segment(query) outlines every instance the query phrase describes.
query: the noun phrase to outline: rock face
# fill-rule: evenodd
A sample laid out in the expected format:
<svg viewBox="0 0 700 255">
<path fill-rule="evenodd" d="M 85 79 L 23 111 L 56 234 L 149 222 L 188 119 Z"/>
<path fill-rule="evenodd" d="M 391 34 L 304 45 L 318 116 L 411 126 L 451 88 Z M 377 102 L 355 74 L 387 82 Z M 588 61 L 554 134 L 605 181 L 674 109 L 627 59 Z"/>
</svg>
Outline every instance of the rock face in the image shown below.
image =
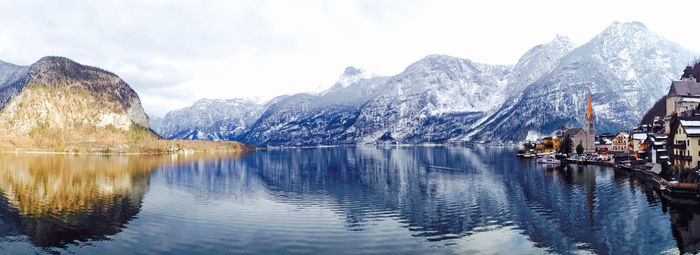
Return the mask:
<svg viewBox="0 0 700 255">
<path fill-rule="evenodd" d="M 1 136 L 8 137 L 35 136 L 35 138 L 48 134 L 57 140 L 62 140 L 65 134 L 89 133 L 97 128 L 103 128 L 127 131 L 134 125 L 149 127 L 149 121 L 138 96 L 133 89 L 116 75 L 98 68 L 82 65 L 64 57 L 45 57 L 30 66 L 24 67 L 4 63 L 0 64 L 0 115 L 0 125 L 4 129 Z"/>
<path fill-rule="evenodd" d="M 492 65 L 477 63 L 465 59 L 441 55 L 431 55 L 410 65 L 402 73 L 388 77 L 378 77 L 349 66 L 330 89 L 317 94 L 299 94 L 279 98 L 263 106 L 259 118 L 234 135 L 224 136 L 180 136 L 184 138 L 227 139 L 244 141 L 263 146 L 294 146 L 369 143 L 388 141 L 403 143 L 429 143 L 499 141 L 521 141 L 530 133 L 551 133 L 560 122 L 569 127 L 582 126 L 584 122 L 586 91 L 591 90 L 598 132 L 610 132 L 635 125 L 652 105 L 667 92 L 671 79 L 678 79 L 685 65 L 697 57 L 695 53 L 657 35 L 638 22 L 623 23 L 615 22 L 587 43 L 577 48 L 565 36 L 556 36 L 551 42 L 533 47 L 523 55 L 515 65 Z M 211 123 L 171 129 L 168 134 L 208 129 Z M 240 117 L 234 114 L 227 117 L 234 120 Z M 235 122 L 218 118 L 224 122 Z"/>
</svg>

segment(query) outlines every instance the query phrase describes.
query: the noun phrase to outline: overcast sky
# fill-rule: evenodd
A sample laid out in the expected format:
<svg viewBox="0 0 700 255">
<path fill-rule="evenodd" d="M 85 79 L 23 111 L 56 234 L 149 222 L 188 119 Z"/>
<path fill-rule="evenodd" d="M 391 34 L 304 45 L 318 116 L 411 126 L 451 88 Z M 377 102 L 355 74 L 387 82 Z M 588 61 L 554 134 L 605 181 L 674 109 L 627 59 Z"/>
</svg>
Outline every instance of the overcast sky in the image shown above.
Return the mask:
<svg viewBox="0 0 700 255">
<path fill-rule="evenodd" d="M 267 100 L 277 95 L 318 90 L 331 86 L 346 66 L 354 66 L 385 75 L 400 73 L 405 67 L 429 54 L 445 54 L 492 64 L 514 64 L 523 53 L 535 45 L 548 42 L 558 34 L 569 36 L 578 45 L 586 42 L 614 21 L 640 21 L 653 31 L 694 51 L 700 51 L 700 33 L 689 28 L 700 5 L 694 2 L 652 1 L 648 5 L 635 1 L 479 1 L 384 1 L 374 0 L 342 1 L 265 1 L 261 0 L 211 1 L 207 0 L 191 1 L 0 1 L 0 60 L 26 66 L 46 55 L 66 56 L 81 63 L 101 67 L 119 75 L 137 91 L 149 115 L 162 116 L 168 111 L 189 105 L 200 98 L 257 98 Z"/>
</svg>

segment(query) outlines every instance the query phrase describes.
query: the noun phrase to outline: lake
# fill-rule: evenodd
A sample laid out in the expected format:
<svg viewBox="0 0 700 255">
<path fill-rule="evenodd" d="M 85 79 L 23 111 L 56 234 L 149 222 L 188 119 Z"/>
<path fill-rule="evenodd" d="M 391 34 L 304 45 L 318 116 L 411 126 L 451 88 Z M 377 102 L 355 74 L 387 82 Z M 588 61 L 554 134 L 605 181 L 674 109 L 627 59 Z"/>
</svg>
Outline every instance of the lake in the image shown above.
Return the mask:
<svg viewBox="0 0 700 255">
<path fill-rule="evenodd" d="M 240 155 L 204 154 L 184 154 L 160 156 L 109 156 L 22 154 L 0 154 L 0 248 L 3 254 L 54 253 L 95 254 L 406 254 L 588 254 L 646 254 L 696 252 L 700 249 L 700 207 L 694 199 L 663 198 L 641 177 L 608 167 L 567 165 L 557 168 L 544 168 L 533 161 L 515 158 L 515 147 L 419 147 L 346 147 L 262 150 Z"/>
</svg>

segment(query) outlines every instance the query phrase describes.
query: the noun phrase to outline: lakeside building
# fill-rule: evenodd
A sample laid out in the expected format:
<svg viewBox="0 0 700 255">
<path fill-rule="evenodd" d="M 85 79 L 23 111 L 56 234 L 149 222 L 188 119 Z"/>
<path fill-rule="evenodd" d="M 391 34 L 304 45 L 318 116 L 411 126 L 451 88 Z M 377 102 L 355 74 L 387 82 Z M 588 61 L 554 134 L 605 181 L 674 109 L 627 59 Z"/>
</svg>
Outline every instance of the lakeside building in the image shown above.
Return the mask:
<svg viewBox="0 0 700 255">
<path fill-rule="evenodd" d="M 630 135 L 629 144 L 629 151 L 633 152 L 635 154 L 635 158 L 645 158 L 647 153 L 646 148 L 646 144 L 645 142 L 647 138 L 648 134 L 646 133 L 634 133 Z"/>
<path fill-rule="evenodd" d="M 696 168 L 700 160 L 700 115 L 693 115 L 691 116 L 684 116 L 675 118 L 671 125 L 671 131 L 669 135 L 669 140 L 673 142 L 670 158 L 676 171 Z"/>
<path fill-rule="evenodd" d="M 697 108 L 700 103 L 700 86 L 693 74 L 693 70 L 691 66 L 688 66 L 684 71 L 680 81 L 672 81 L 669 91 L 666 97 L 666 113 L 664 118 L 665 126 L 665 133 L 668 134 L 672 133 L 671 124 L 674 115 L 677 116 L 683 116 Z"/>
<path fill-rule="evenodd" d="M 612 144 L 613 146 L 612 138 L 615 137 L 611 135 L 611 137 L 605 137 L 601 136 L 597 138 L 595 144 L 596 148 L 596 152 L 608 152 L 612 151 Z"/>
<path fill-rule="evenodd" d="M 645 141 L 647 153 L 647 159 L 654 163 L 664 164 L 665 163 L 670 163 L 669 158 L 666 147 L 668 135 L 664 134 L 649 134 Z"/>
<path fill-rule="evenodd" d="M 581 128 L 572 128 L 567 130 L 564 133 L 564 137 L 568 135 L 571 139 L 573 143 L 572 144 L 572 151 L 575 151 L 575 148 L 580 144 L 583 146 L 585 151 L 585 144 L 587 137 L 585 131 Z"/>
<path fill-rule="evenodd" d="M 629 133 L 625 131 L 621 131 L 616 134 L 612 141 L 613 142 L 611 151 L 616 152 L 625 152 L 629 151 Z"/>
</svg>

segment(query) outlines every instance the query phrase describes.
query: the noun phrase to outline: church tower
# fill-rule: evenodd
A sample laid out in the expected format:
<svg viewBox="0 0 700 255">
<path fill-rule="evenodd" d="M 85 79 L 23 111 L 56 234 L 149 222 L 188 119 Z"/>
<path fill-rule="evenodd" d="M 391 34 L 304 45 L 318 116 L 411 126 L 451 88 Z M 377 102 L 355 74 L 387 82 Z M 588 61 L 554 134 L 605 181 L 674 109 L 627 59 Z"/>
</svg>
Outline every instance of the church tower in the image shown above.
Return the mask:
<svg viewBox="0 0 700 255">
<path fill-rule="evenodd" d="M 586 137 L 584 147 L 584 151 L 588 153 L 589 152 L 595 152 L 595 117 L 592 106 L 590 88 L 588 91 L 587 111 L 586 115 L 585 128 L 584 126 Z"/>
</svg>

